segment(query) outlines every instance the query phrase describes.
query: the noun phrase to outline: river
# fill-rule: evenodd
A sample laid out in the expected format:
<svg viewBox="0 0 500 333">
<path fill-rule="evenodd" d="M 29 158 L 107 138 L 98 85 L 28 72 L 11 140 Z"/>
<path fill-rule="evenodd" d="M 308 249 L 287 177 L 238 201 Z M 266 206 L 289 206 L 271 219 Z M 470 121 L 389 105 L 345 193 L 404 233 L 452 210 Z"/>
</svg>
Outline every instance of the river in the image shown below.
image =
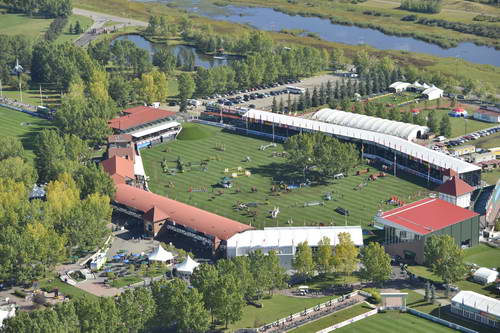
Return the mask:
<svg viewBox="0 0 500 333">
<path fill-rule="evenodd" d="M 477 45 L 468 42 L 460 43 L 456 47 L 445 49 L 437 45 L 418 40 L 410 37 L 402 37 L 387 35 L 375 29 L 364 28 L 334 24 L 326 19 L 288 15 L 270 8 L 228 6 L 222 7 L 213 6 L 199 0 L 179 0 L 179 7 L 184 8 L 191 12 L 214 19 L 249 25 L 257 29 L 271 31 L 279 31 L 283 29 L 296 29 L 315 33 L 324 40 L 353 45 L 365 44 L 383 50 L 401 50 L 420 53 L 425 53 L 441 57 L 454 57 L 463 59 L 474 63 L 500 66 L 500 52 L 491 47 Z"/>
</svg>

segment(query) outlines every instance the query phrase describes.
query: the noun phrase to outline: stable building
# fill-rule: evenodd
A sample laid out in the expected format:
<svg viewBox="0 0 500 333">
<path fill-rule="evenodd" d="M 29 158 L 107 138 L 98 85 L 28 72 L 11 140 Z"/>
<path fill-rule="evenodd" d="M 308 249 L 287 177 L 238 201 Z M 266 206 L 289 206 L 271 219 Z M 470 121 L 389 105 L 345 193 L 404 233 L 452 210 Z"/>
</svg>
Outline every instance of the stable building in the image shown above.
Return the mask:
<svg viewBox="0 0 500 333">
<path fill-rule="evenodd" d="M 480 231 L 479 214 L 469 210 L 462 208 L 441 199 L 435 198 L 426 198 L 401 207 L 384 212 L 379 212 L 375 218 L 375 226 L 384 230 L 385 234 L 384 246 L 387 252 L 392 255 L 398 255 L 408 260 L 412 260 L 419 264 L 424 263 L 424 246 L 427 239 L 432 236 L 445 234 L 453 237 L 457 245 L 470 247 L 478 244 Z"/>
<path fill-rule="evenodd" d="M 160 109 L 142 106 L 132 108 L 123 110 L 121 117 L 112 119 L 107 123 L 113 130 L 114 134 L 126 134 L 130 135 L 137 149 L 139 149 L 174 139 L 181 129 L 181 124 L 174 120 L 176 113 Z"/>
<path fill-rule="evenodd" d="M 473 113 L 473 118 L 476 120 L 493 123 L 500 123 L 500 110 L 498 111 L 489 110 L 485 109 L 480 109 Z"/>
<path fill-rule="evenodd" d="M 456 315 L 466 318 L 466 319 L 475 321 L 487 326 L 499 329 L 500 331 L 500 300 L 495 299 L 472 291 L 461 291 L 453 297 L 451 301 L 451 312 Z"/>
<path fill-rule="evenodd" d="M 402 92 L 407 90 L 407 88 L 411 86 L 411 84 L 406 82 L 393 82 L 389 87 L 389 91 L 392 92 L 397 93 Z"/>
<path fill-rule="evenodd" d="M 428 100 L 433 100 L 437 99 L 442 98 L 444 92 L 443 90 L 438 88 L 433 85 L 429 88 L 425 89 L 422 93 L 422 97 Z"/>
</svg>

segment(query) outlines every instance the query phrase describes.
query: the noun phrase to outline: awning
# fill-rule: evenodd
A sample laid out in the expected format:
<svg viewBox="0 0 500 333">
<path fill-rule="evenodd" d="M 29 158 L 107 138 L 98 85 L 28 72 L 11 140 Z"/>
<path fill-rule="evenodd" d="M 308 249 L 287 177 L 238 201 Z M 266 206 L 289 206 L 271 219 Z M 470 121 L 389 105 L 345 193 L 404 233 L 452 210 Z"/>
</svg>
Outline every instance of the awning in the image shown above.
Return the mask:
<svg viewBox="0 0 500 333">
<path fill-rule="evenodd" d="M 146 129 L 130 133 L 133 137 L 138 138 L 154 133 L 160 131 L 174 127 L 179 126 L 180 126 L 180 123 L 173 121 L 171 122 L 165 123 L 160 125 L 151 127 Z"/>
</svg>

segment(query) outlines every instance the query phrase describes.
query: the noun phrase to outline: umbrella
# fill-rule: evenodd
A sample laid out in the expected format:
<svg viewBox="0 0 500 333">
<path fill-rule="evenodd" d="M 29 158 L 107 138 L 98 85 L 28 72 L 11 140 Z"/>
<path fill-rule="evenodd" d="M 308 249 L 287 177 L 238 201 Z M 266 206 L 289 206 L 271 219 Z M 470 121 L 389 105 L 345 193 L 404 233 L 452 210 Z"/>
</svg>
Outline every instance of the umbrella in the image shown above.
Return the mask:
<svg viewBox="0 0 500 333">
<path fill-rule="evenodd" d="M 111 258 L 116 259 L 118 259 L 116 260 L 121 259 L 121 256 L 117 255 L 116 255 Z"/>
<path fill-rule="evenodd" d="M 132 256 L 136 257 L 140 257 L 142 255 L 138 253 L 134 253 L 136 254 L 132 254 Z"/>
<path fill-rule="evenodd" d="M 129 263 L 129 261 L 130 260 L 127 259 L 123 260 L 123 263 Z"/>
</svg>

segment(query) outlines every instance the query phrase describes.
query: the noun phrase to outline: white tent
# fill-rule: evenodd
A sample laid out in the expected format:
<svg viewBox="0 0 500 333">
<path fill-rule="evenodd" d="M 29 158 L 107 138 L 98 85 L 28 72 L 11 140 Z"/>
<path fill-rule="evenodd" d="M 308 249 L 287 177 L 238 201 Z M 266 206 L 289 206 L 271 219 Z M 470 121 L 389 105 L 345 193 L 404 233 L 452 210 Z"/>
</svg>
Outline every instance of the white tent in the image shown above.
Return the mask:
<svg viewBox="0 0 500 333">
<path fill-rule="evenodd" d="M 200 264 L 195 261 L 188 255 L 185 261 L 181 263 L 176 265 L 175 268 L 176 268 L 178 273 L 186 275 L 191 275 L 193 272 L 195 268 L 199 266 L 199 265 Z"/>
<path fill-rule="evenodd" d="M 491 283 L 495 281 L 498 275 L 498 272 L 484 267 L 480 268 L 474 272 L 473 276 L 473 280 L 477 282 L 482 284 L 486 284 Z"/>
<path fill-rule="evenodd" d="M 148 256 L 149 261 L 157 261 L 166 262 L 172 260 L 174 257 L 172 253 L 168 251 L 166 251 L 161 245 L 157 245 L 159 246 L 151 253 Z"/>
</svg>

